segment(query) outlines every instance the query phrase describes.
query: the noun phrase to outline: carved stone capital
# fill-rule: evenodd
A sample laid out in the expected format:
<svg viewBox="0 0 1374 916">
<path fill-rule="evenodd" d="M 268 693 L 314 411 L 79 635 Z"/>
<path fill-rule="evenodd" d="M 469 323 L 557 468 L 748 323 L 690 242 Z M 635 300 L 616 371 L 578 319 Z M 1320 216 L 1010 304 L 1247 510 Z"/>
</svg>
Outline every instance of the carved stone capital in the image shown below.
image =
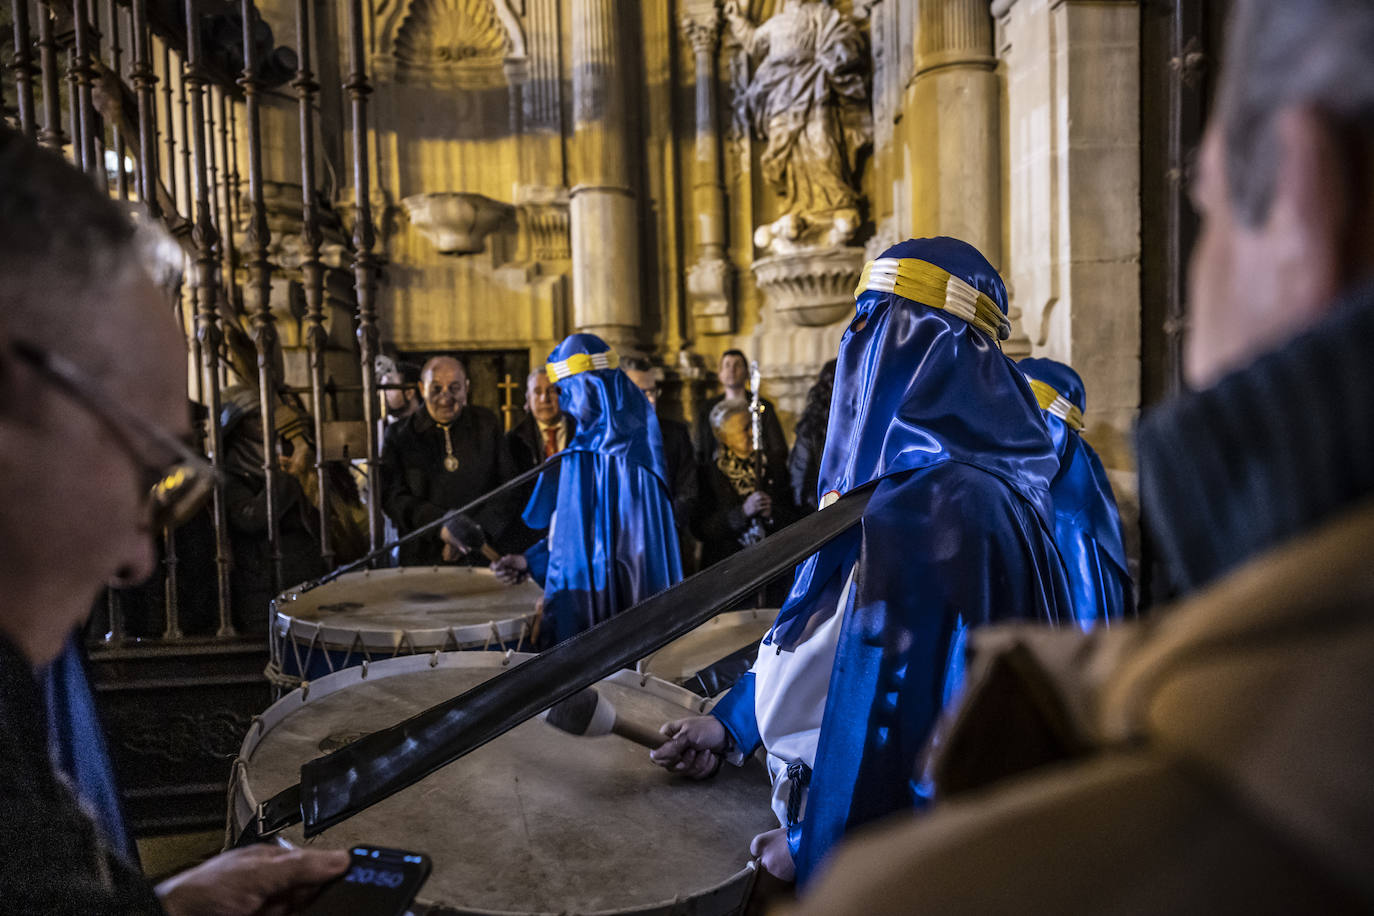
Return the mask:
<svg viewBox="0 0 1374 916">
<path fill-rule="evenodd" d="M 720 35 L 720 17 L 717 9 L 712 7 L 709 12 L 699 12 L 694 15 L 685 15 L 682 19 L 681 27 L 695 54 L 713 55 L 717 48 Z"/>
<path fill-rule="evenodd" d="M 847 316 L 853 308 L 855 287 L 863 267 L 865 252 L 858 247 L 839 247 L 805 249 L 758 259 L 752 266 L 755 280 L 767 303 L 778 315 L 799 326 L 822 326 L 831 324 Z"/>
<path fill-rule="evenodd" d="M 726 259 L 703 257 L 689 268 L 687 278 L 687 287 L 692 306 L 692 311 L 697 327 L 701 332 L 711 334 L 727 334 L 733 332 L 733 309 L 734 265 Z"/>
</svg>

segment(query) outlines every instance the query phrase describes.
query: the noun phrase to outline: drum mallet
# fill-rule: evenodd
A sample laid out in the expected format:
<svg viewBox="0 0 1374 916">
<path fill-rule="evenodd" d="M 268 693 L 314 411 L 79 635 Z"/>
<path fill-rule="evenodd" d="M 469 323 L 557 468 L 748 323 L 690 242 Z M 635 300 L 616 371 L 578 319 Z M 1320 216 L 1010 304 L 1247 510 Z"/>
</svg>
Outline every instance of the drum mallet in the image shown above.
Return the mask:
<svg viewBox="0 0 1374 916">
<path fill-rule="evenodd" d="M 589 737 L 600 736 L 613 733 L 650 749 L 657 749 L 667 740 L 663 735 L 639 723 L 618 717 L 613 704 L 593 687 L 589 687 L 552 706 L 544 715 L 545 721 L 556 728 L 574 735 Z"/>
</svg>

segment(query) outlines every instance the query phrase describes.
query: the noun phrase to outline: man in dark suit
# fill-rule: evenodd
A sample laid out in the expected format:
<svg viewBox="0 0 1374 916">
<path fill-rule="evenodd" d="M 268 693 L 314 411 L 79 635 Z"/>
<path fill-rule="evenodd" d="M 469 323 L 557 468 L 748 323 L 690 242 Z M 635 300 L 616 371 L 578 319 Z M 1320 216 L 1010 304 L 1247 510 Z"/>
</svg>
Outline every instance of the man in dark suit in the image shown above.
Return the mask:
<svg viewBox="0 0 1374 916">
<path fill-rule="evenodd" d="M 749 387 L 749 364 L 746 355 L 737 348 L 724 351 L 720 359 L 717 376 L 723 391 L 705 402 L 698 411 L 695 429 L 696 459 L 698 464 L 704 466 L 712 463 L 716 447 L 716 439 L 710 423 L 710 416 L 714 407 L 727 398 L 739 398 L 749 402 L 753 395 Z M 768 398 L 759 398 L 763 409 L 763 448 L 769 473 L 787 474 L 788 445 L 775 406 Z"/>
<path fill-rule="evenodd" d="M 686 532 L 697 503 L 699 494 L 699 481 L 696 460 L 687 423 L 663 415 L 657 409 L 658 383 L 647 360 L 637 357 L 622 357 L 621 369 L 644 394 L 654 408 L 661 432 L 669 487 L 680 540 Z"/>
<path fill-rule="evenodd" d="M 546 369 L 542 366 L 528 375 L 524 418 L 506 434 L 507 444 L 518 472 L 523 472 L 536 466 L 565 447 L 575 431 L 575 422 L 560 409 L 557 387 L 549 381 Z"/>
<path fill-rule="evenodd" d="M 389 428 L 380 462 L 383 508 L 402 536 L 485 494 L 517 474 L 496 414 L 484 408 L 467 404 L 469 382 L 465 368 L 454 357 L 442 356 L 431 359 L 422 369 L 421 392 L 425 407 Z M 441 530 L 402 545 L 400 552 L 401 565 L 431 565 L 458 559 L 463 552 L 444 538 Z M 509 499 L 495 499 L 471 515 L 489 539 L 500 540 L 514 510 Z"/>
</svg>

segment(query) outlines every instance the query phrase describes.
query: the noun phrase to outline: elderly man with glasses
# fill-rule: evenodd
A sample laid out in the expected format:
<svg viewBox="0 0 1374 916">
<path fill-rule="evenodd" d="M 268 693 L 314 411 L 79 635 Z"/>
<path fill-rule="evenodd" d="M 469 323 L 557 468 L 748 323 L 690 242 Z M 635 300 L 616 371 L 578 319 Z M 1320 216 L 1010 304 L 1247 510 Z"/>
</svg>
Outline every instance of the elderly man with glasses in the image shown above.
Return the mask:
<svg viewBox="0 0 1374 916">
<path fill-rule="evenodd" d="M 139 581 L 154 569 L 154 534 L 192 514 L 213 486 L 210 466 L 178 440 L 188 427 L 182 342 L 166 301 L 149 275 L 135 230 L 121 210 L 61 159 L 0 126 L 0 485 L 0 711 L 0 880 L 6 912 L 117 914 L 247 914 L 274 911 L 346 868 L 348 853 L 259 848 L 219 856 L 154 888 L 107 839 L 53 768 L 47 749 L 44 706 L 35 672 L 58 656 L 104 586 Z"/>
</svg>

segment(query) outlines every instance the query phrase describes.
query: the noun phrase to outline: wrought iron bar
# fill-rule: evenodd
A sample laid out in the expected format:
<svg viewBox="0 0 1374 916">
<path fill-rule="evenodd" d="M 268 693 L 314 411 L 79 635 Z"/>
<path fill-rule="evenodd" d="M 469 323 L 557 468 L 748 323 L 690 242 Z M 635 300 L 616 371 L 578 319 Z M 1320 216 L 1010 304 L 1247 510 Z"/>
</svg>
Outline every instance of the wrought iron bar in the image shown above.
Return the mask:
<svg viewBox="0 0 1374 916">
<path fill-rule="evenodd" d="M 313 31 L 311 17 L 312 0 L 296 0 L 298 69 L 292 84 L 297 93 L 300 130 L 304 257 L 302 267 L 306 305 L 306 335 L 308 344 L 311 388 L 311 408 L 313 414 L 321 554 L 326 567 L 333 568 L 333 552 L 329 528 L 329 487 L 324 448 L 325 349 L 327 336 L 324 327 L 324 266 L 320 257 L 322 238 L 315 181 L 314 101 L 319 88 L 312 71 L 311 50 Z"/>
<path fill-rule="evenodd" d="M 106 160 L 106 150 L 104 120 L 101 114 L 94 106 L 94 95 L 92 94 L 90 129 L 92 152 L 92 174 L 98 186 L 105 191 L 109 186 L 109 178 Z M 102 33 L 100 29 L 99 0 L 89 0 L 86 9 L 88 33 L 88 46 L 90 53 L 80 61 L 89 72 L 93 91 L 97 71 L 95 65 L 101 59 L 102 51 Z"/>
<path fill-rule="evenodd" d="M 366 72 L 362 0 L 349 0 L 348 24 L 351 71 L 343 87 L 349 94 L 351 101 L 355 203 L 353 239 L 355 252 L 353 267 L 359 324 L 356 332 L 360 347 L 361 372 L 366 443 L 369 537 L 370 550 L 376 550 L 385 534 L 381 516 L 377 434 L 378 394 L 376 388 L 375 362 L 379 347 L 379 330 L 377 325 L 376 298 L 378 264 L 373 249 L 375 238 L 370 202 L 370 185 L 367 116 L 367 98 L 371 91 Z"/>
<path fill-rule="evenodd" d="M 110 69 L 122 79 L 123 75 L 122 62 L 123 50 L 121 43 L 119 20 L 120 12 L 117 0 L 107 0 L 106 10 L 110 52 Z M 128 187 L 125 166 L 125 146 L 121 128 L 117 122 L 110 125 L 111 131 L 111 147 L 115 151 L 117 164 L 116 181 L 116 193 L 120 200 L 128 200 Z M 140 95 L 140 132 L 142 132 L 143 102 Z M 139 145 L 141 157 L 146 155 L 140 136 Z M 137 84 L 137 80 L 131 70 L 130 77 Z M 151 66 L 146 73 L 151 76 Z M 155 185 L 146 185 L 152 190 Z M 138 40 L 130 38 L 136 44 Z M 151 191 L 149 196 L 156 196 Z M 138 169 L 142 170 L 141 162 Z"/>
<path fill-rule="evenodd" d="M 223 280 L 228 300 L 236 310 L 241 309 L 242 301 L 235 268 L 236 261 L 233 235 L 237 225 L 233 217 L 233 196 L 230 176 L 231 170 L 229 142 L 228 114 L 231 106 L 228 97 L 228 91 L 218 86 L 215 92 L 218 105 L 218 144 L 220 164 L 220 217 L 217 224 L 221 227 L 221 254 L 223 265 Z"/>
<path fill-rule="evenodd" d="M 218 151 L 215 135 L 215 124 L 217 87 L 207 81 L 200 90 L 203 104 L 202 112 L 204 121 L 196 121 L 204 135 L 211 219 L 218 229 L 224 230 L 224 224 L 221 218 L 221 204 L 219 194 L 217 157 Z M 223 243 L 223 231 L 216 238 L 216 255 Z M 221 281 L 227 283 L 227 279 L 221 271 Z"/>
<path fill-rule="evenodd" d="M 163 532 L 164 550 L 164 565 L 165 569 L 164 588 L 165 625 L 163 635 L 164 639 L 173 640 L 181 638 L 183 634 L 179 622 L 179 563 L 174 532 L 168 529 Z"/>
<path fill-rule="evenodd" d="M 188 89 L 184 77 L 185 69 L 184 58 L 178 53 L 175 57 L 181 65 L 178 69 L 181 77 L 178 81 L 177 91 L 178 101 L 180 154 L 182 202 L 187 220 L 193 219 L 195 194 L 191 178 L 191 134 L 188 117 Z M 199 390 L 195 396 L 199 400 Z"/>
<path fill-rule="evenodd" d="M 29 16 L 29 0 L 13 0 L 12 6 L 14 53 L 12 68 L 15 78 L 19 125 L 22 132 L 31 137 L 35 136 L 36 128 L 34 105 L 33 80 L 39 72 L 33 61 Z"/>
<path fill-rule="evenodd" d="M 284 587 L 275 479 L 278 469 L 276 464 L 275 404 L 277 393 L 274 366 L 277 335 L 270 304 L 272 266 L 268 258 L 270 234 L 264 201 L 260 101 L 261 88 L 256 76 L 258 63 L 253 39 L 256 11 L 253 0 L 240 0 L 244 33 L 244 68 L 238 82 L 244 93 L 248 175 L 247 278 L 246 298 L 250 307 L 258 362 L 258 380 L 262 425 L 267 531 L 271 562 L 272 593 L 277 595 Z"/>
<path fill-rule="evenodd" d="M 188 114 L 188 87 L 184 76 L 185 68 L 184 62 L 180 68 L 181 77 L 177 82 L 177 93 L 178 101 L 182 200 L 185 211 L 184 215 L 189 221 L 195 218 L 194 208 L 195 193 L 191 178 L 191 132 Z M 198 369 L 193 375 L 192 399 L 204 403 L 204 373 L 201 368 L 203 364 L 199 337 L 194 332 L 187 335 L 191 362 Z M 183 278 L 182 287 L 187 295 L 185 302 L 194 311 L 194 296 L 189 285 Z M 188 268 L 185 273 L 188 277 L 192 272 L 188 257 Z M 179 53 L 175 59 L 181 60 Z"/>
<path fill-rule="evenodd" d="M 38 135 L 39 142 L 45 147 L 60 152 L 65 142 L 61 125 L 61 108 L 57 56 L 57 47 L 54 36 L 52 11 L 47 3 L 40 2 L 37 7 L 38 19 L 40 69 L 43 91 L 44 124 Z"/>
<path fill-rule="evenodd" d="M 75 36 L 68 77 L 73 90 L 70 98 L 74 113 L 76 129 L 74 133 L 78 143 L 73 156 L 84 172 L 94 177 L 98 175 L 97 160 L 95 148 L 95 114 L 92 101 L 91 30 L 87 16 L 87 6 L 85 0 L 75 0 L 72 5 Z"/>
<path fill-rule="evenodd" d="M 183 206 L 181 193 L 179 193 L 176 170 L 176 148 L 175 109 L 170 45 L 163 41 L 162 46 L 163 113 L 163 141 L 165 165 L 165 181 L 174 206 L 180 214 Z"/>
<path fill-rule="evenodd" d="M 198 0 L 185 0 L 187 47 L 183 80 L 189 100 L 194 163 L 195 219 L 192 235 L 195 251 L 193 279 L 200 350 L 208 413 L 208 448 L 214 464 L 218 467 L 223 463 L 223 438 L 220 424 L 221 398 L 219 371 L 219 351 L 223 336 L 216 309 L 218 289 L 216 246 L 218 235 L 212 216 L 207 170 L 209 150 L 206 145 L 204 92 L 208 82 L 203 65 Z M 217 591 L 219 618 L 218 636 L 231 636 L 234 632 L 230 614 L 229 553 L 226 506 L 223 478 L 217 476 L 212 510 L 216 545 Z"/>
<path fill-rule="evenodd" d="M 131 75 L 137 97 L 139 134 L 138 141 L 139 158 L 137 178 L 138 194 L 152 219 L 156 221 L 161 215 L 157 192 L 158 173 L 156 135 L 156 102 L 154 91 L 156 80 L 150 52 L 150 35 L 147 19 L 147 0 L 132 0 L 131 36 L 133 52 Z M 120 146 L 120 184 L 123 197 L 123 154 Z M 116 12 L 114 0 L 110 0 L 112 19 Z"/>
</svg>

